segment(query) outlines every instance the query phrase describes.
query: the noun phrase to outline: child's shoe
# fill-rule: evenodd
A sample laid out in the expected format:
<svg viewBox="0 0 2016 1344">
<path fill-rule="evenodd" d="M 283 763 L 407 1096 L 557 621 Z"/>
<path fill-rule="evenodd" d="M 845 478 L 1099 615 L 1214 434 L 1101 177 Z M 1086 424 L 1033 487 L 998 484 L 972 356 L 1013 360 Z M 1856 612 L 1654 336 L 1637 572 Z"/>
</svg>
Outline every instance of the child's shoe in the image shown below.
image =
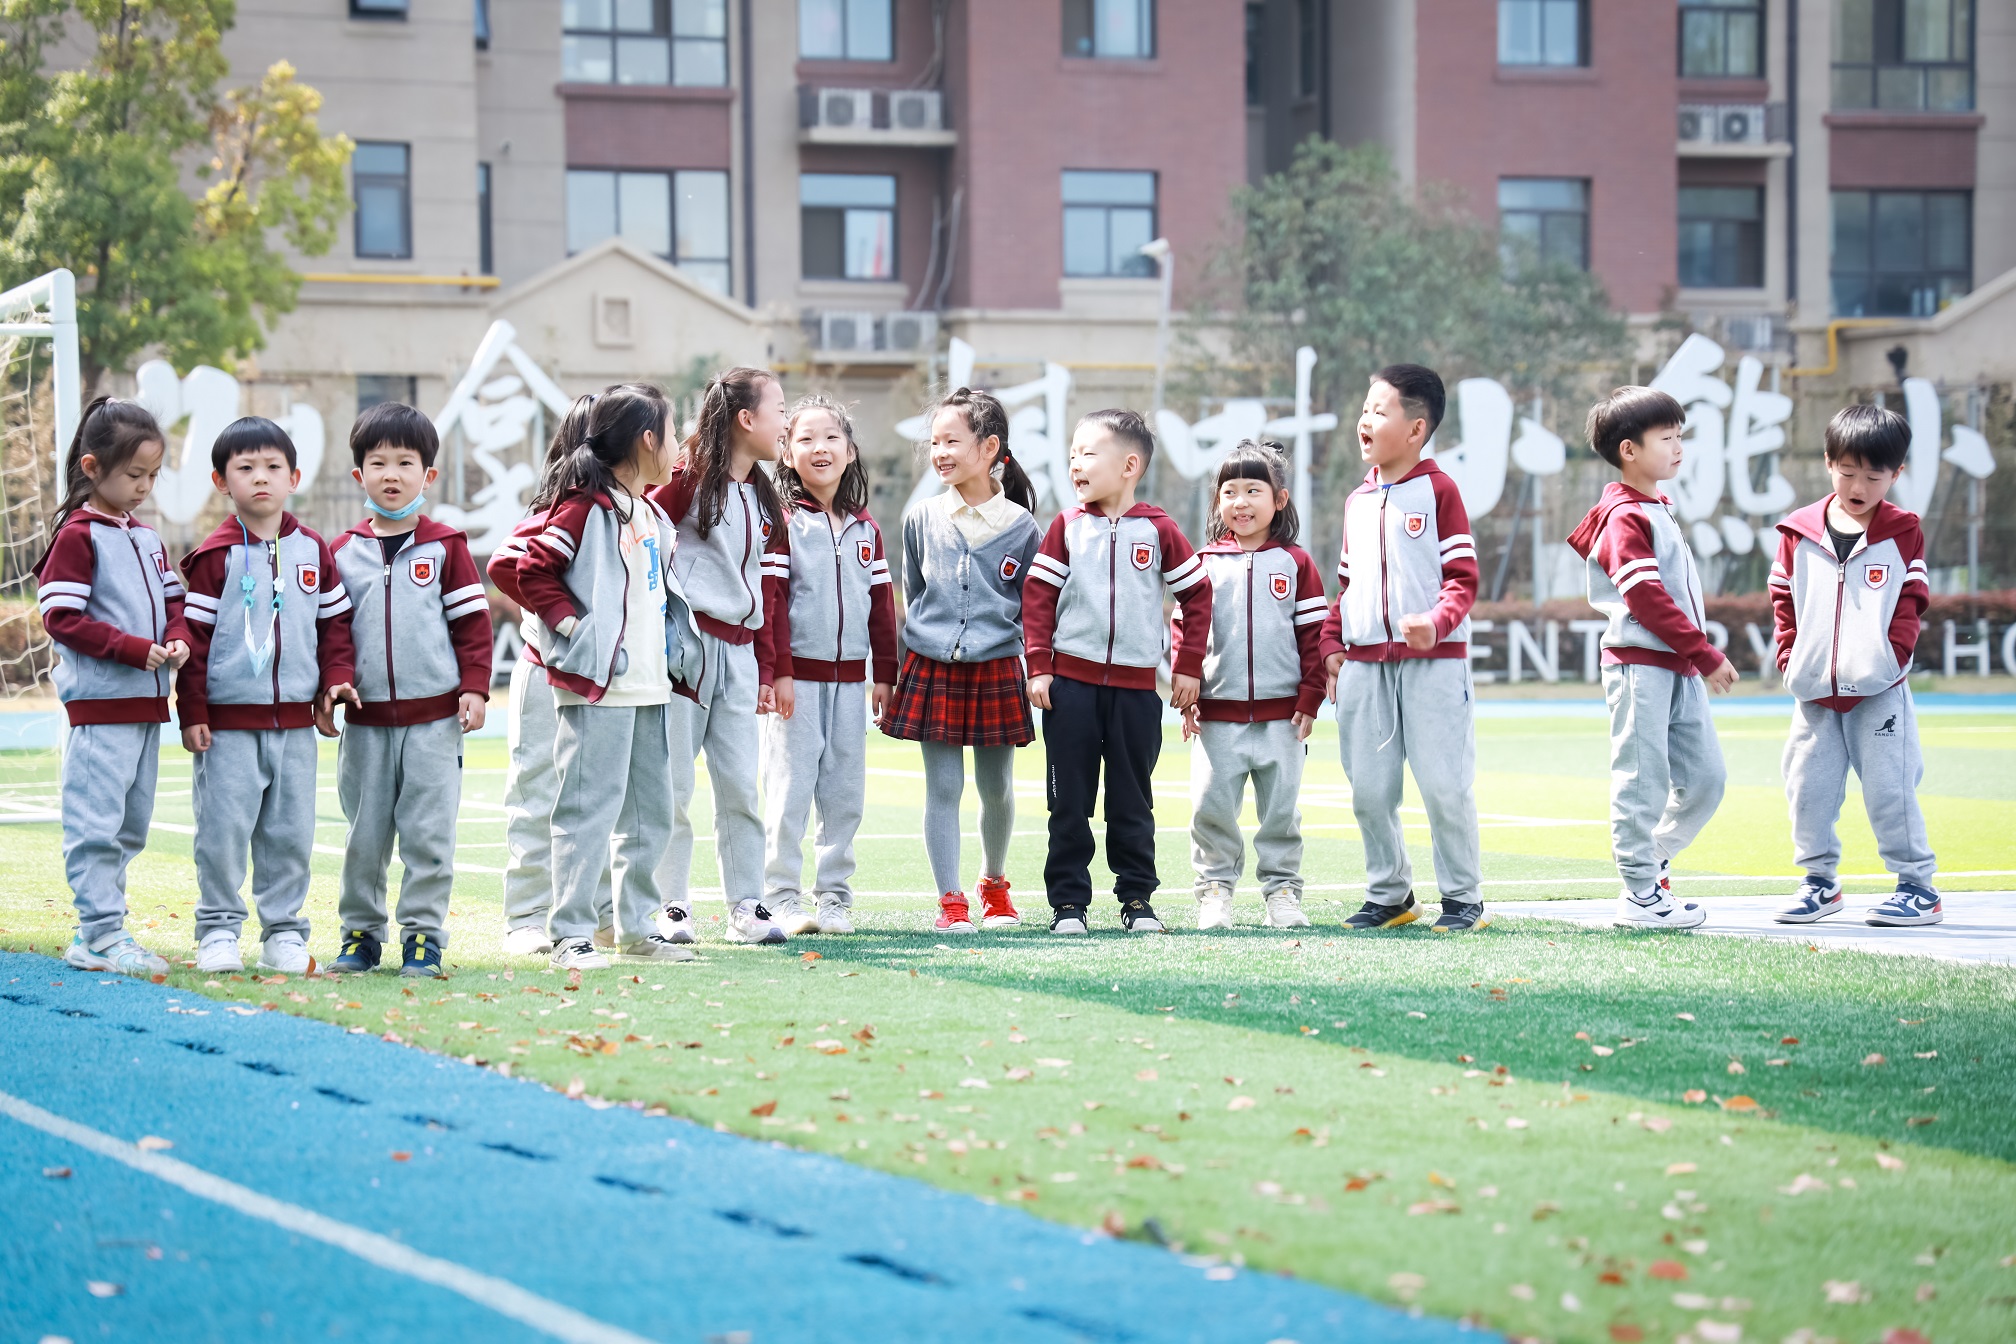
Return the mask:
<svg viewBox="0 0 2016 1344">
<path fill-rule="evenodd" d="M 684 945 L 693 944 L 696 940 L 693 923 L 689 907 L 675 903 L 668 903 L 655 914 L 654 921 L 659 935 L 674 943 Z"/>
<path fill-rule="evenodd" d="M 442 951 L 439 943 L 422 933 L 405 937 L 402 946 L 402 963 L 399 974 L 407 978 L 446 978 L 446 973 L 442 966 Z"/>
<path fill-rule="evenodd" d="M 1809 876 L 1801 884 L 1791 905 L 1774 916 L 1775 922 L 1793 924 L 1810 924 L 1841 911 L 1845 906 L 1842 888 L 1836 883 Z"/>
<path fill-rule="evenodd" d="M 239 947 L 239 935 L 236 931 L 216 930 L 203 937 L 198 948 L 197 970 L 211 973 L 240 972 L 244 969 Z"/>
<path fill-rule="evenodd" d="M 1682 929 L 1698 927 L 1705 922 L 1706 910 L 1697 903 L 1677 901 L 1656 883 L 1646 893 L 1636 894 L 1626 889 L 1620 893 L 1614 924 L 1618 927 L 1653 929 Z"/>
<path fill-rule="evenodd" d="M 1122 903 L 1121 917 L 1124 926 L 1129 932 L 1144 933 L 1161 933 L 1166 931 L 1149 901 L 1139 898 Z"/>
<path fill-rule="evenodd" d="M 696 953 L 689 947 L 677 944 L 659 934 L 647 935 L 641 940 L 623 945 L 617 956 L 618 960 L 628 962 L 688 962 L 696 959 Z"/>
<path fill-rule="evenodd" d="M 606 969 L 610 964 L 606 956 L 595 948 L 592 939 L 581 937 L 559 939 L 549 959 L 550 966 L 557 970 Z"/>
<path fill-rule="evenodd" d="M 104 948 L 94 950 L 83 941 L 80 932 L 66 951 L 64 957 L 65 963 L 78 970 L 94 972 L 111 972 L 145 978 L 166 974 L 169 968 L 165 960 L 140 945 L 131 935 L 122 932 L 117 940 Z"/>
<path fill-rule="evenodd" d="M 855 933 L 855 928 L 851 921 L 849 908 L 843 898 L 835 894 L 821 893 L 818 898 L 816 920 L 818 933 L 832 935 Z"/>
<path fill-rule="evenodd" d="M 1419 916 L 1417 901 L 1410 891 L 1403 903 L 1397 906 L 1366 901 L 1358 911 L 1344 921 L 1345 928 L 1356 930 L 1373 930 L 1397 927 L 1416 921 Z"/>
<path fill-rule="evenodd" d="M 1088 932 L 1087 913 L 1085 908 L 1068 906 L 1055 908 L 1049 930 L 1056 935 L 1084 935 Z"/>
<path fill-rule="evenodd" d="M 998 877 L 982 877 L 977 890 L 983 906 L 982 926 L 990 928 L 1020 926 L 1020 917 L 1010 898 L 1010 883 L 1004 876 Z"/>
<path fill-rule="evenodd" d="M 516 957 L 549 955 L 553 949 L 552 940 L 543 924 L 524 924 L 511 929 L 503 937 L 503 950 L 508 955 Z"/>
<path fill-rule="evenodd" d="M 1264 924 L 1272 928 L 1305 928 L 1310 926 L 1310 921 L 1301 908 L 1302 894 L 1300 887 L 1289 886 L 1264 896 L 1265 914 Z"/>
<path fill-rule="evenodd" d="M 346 930 L 343 935 L 339 956 L 326 968 L 332 973 L 366 973 L 377 969 L 381 963 L 382 946 L 379 938 L 371 932 L 360 930 Z"/>
<path fill-rule="evenodd" d="M 733 943 L 760 944 L 780 944 L 786 941 L 787 933 L 772 920 L 771 913 L 755 898 L 747 898 L 737 903 L 730 913 L 725 934 L 726 940 Z"/>
<path fill-rule="evenodd" d="M 1199 895 L 1196 927 L 1200 930 L 1231 929 L 1234 925 L 1232 911 L 1233 891 L 1221 883 L 1208 883 Z"/>
<path fill-rule="evenodd" d="M 816 914 L 804 907 L 801 897 L 793 895 L 780 900 L 774 912 L 774 918 L 788 936 L 797 936 L 821 932 Z"/>
<path fill-rule="evenodd" d="M 948 892 L 940 896 L 940 913 L 933 925 L 935 931 L 945 934 L 970 934 L 976 930 L 971 920 L 969 904 L 964 892 Z"/>
<path fill-rule="evenodd" d="M 1432 925 L 1432 931 L 1439 933 L 1456 933 L 1480 930 L 1489 926 L 1491 922 L 1482 903 L 1453 901 L 1445 899 L 1441 904 L 1441 913 Z"/>
<path fill-rule="evenodd" d="M 314 968 L 314 962 L 300 933 L 284 931 L 272 935 L 264 940 L 258 968 L 285 974 L 310 974 Z"/>
<path fill-rule="evenodd" d="M 1937 924 L 1943 921 L 1942 903 L 1936 890 L 1916 882 L 1900 879 L 1893 895 L 1869 911 L 1865 918 L 1867 924 L 1877 926 L 1913 926 Z"/>
</svg>

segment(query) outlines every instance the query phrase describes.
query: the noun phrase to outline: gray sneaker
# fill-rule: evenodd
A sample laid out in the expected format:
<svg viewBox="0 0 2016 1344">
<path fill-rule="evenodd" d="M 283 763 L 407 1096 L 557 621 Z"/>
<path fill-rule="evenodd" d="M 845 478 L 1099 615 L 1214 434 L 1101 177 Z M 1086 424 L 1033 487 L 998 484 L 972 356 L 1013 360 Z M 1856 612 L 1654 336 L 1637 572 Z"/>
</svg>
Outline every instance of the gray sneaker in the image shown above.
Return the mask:
<svg viewBox="0 0 2016 1344">
<path fill-rule="evenodd" d="M 1264 897 L 1265 913 L 1265 924 L 1272 928 L 1310 928 L 1310 921 L 1302 909 L 1302 893 L 1300 887 L 1285 887 Z"/>
<path fill-rule="evenodd" d="M 816 920 L 816 931 L 822 934 L 850 934 L 856 932 L 851 920 L 849 907 L 841 896 L 823 892 L 818 898 Z"/>
</svg>

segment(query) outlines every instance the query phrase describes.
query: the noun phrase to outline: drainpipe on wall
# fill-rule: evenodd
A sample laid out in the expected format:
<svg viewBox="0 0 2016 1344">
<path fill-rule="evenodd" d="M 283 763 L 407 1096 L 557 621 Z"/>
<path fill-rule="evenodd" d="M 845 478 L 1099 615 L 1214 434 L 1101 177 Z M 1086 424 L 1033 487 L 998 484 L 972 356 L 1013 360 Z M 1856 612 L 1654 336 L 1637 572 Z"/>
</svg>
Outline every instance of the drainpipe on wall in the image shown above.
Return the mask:
<svg viewBox="0 0 2016 1344">
<path fill-rule="evenodd" d="M 745 289 L 744 301 L 752 310 L 756 305 L 755 190 L 753 174 L 753 33 L 752 10 L 755 0 L 741 0 L 739 17 L 742 141 L 742 177 Z"/>
<path fill-rule="evenodd" d="M 1799 291 L 1799 272 L 1798 223 L 1799 219 L 1798 136 L 1800 109 L 1798 98 L 1799 74 L 1798 16 L 1800 0 L 1789 0 L 1787 7 L 1786 47 L 1788 115 L 1786 119 L 1790 152 L 1786 159 L 1787 192 L 1786 215 L 1787 241 L 1787 271 L 1786 294 L 1788 306 L 1797 302 Z"/>
</svg>

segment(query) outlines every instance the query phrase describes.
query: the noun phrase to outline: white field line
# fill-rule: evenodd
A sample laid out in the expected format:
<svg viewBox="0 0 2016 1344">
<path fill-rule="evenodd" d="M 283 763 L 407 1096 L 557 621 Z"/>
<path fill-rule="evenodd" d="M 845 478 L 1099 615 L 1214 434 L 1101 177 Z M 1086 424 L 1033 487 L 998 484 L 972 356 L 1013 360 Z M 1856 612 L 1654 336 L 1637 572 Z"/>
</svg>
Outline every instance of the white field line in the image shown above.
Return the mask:
<svg viewBox="0 0 2016 1344">
<path fill-rule="evenodd" d="M 596 1319 L 502 1279 L 420 1252 L 389 1238 L 272 1197 L 180 1161 L 136 1146 L 0 1091 L 0 1112 L 23 1124 L 120 1163 L 205 1200 L 294 1234 L 314 1239 L 388 1271 L 447 1290 L 477 1306 L 571 1344 L 649 1344 L 643 1337 Z"/>
</svg>

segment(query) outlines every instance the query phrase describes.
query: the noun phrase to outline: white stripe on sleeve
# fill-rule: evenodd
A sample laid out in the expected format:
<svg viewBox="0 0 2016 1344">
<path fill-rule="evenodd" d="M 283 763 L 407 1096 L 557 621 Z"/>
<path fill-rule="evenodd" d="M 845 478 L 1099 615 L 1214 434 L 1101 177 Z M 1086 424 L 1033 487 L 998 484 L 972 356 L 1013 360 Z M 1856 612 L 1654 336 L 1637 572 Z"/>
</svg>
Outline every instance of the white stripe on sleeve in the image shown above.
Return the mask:
<svg viewBox="0 0 2016 1344">
<path fill-rule="evenodd" d="M 1645 557 L 1625 562 L 1609 575 L 1613 582 L 1621 585 L 1624 579 L 1636 571 L 1649 568 L 1656 571 L 1658 563 L 1656 557 Z"/>
<path fill-rule="evenodd" d="M 1169 586 L 1172 593 L 1180 594 L 1200 583 L 1205 581 L 1207 576 L 1200 566 L 1192 570 L 1188 576 L 1180 580 L 1173 580 L 1165 573 L 1164 577 Z"/>
<path fill-rule="evenodd" d="M 1298 626 L 1321 624 L 1327 617 L 1327 611 L 1321 608 L 1311 611 L 1298 612 L 1293 619 L 1293 625 Z"/>
<path fill-rule="evenodd" d="M 571 562 L 575 558 L 577 547 L 572 537 L 560 526 L 556 524 L 548 527 L 540 534 L 540 539 L 546 542 Z"/>
<path fill-rule="evenodd" d="M 52 580 L 38 583 L 38 592 L 43 596 L 65 595 L 88 599 L 92 591 L 91 584 L 68 581 Z"/>
<path fill-rule="evenodd" d="M 41 598 L 38 605 L 39 611 L 45 616 L 55 610 L 73 610 L 82 611 L 86 609 L 87 599 L 70 594 L 51 594 Z"/>
<path fill-rule="evenodd" d="M 1659 574 L 1656 569 L 1643 570 L 1626 578 L 1616 584 L 1620 596 L 1642 582 L 1649 581 L 1657 583 L 1663 583 Z"/>
<path fill-rule="evenodd" d="M 1443 562 L 1464 558 L 1475 559 L 1477 554 L 1474 548 L 1465 546 L 1452 550 L 1446 550 L 1440 555 Z"/>
<path fill-rule="evenodd" d="M 445 593 L 442 599 L 445 605 L 452 606 L 463 604 L 473 598 L 482 599 L 485 591 L 480 583 L 468 585 Z"/>
<path fill-rule="evenodd" d="M 1474 538 L 1472 534 L 1455 534 L 1440 541 L 1441 549 L 1446 552 L 1454 547 L 1462 545 L 1474 545 Z"/>
<path fill-rule="evenodd" d="M 451 622 L 470 615 L 488 611 L 488 601 L 480 596 L 451 606 L 444 608 L 444 618 Z"/>
<path fill-rule="evenodd" d="M 1032 557 L 1032 571 L 1053 576 L 1050 581 L 1056 586 L 1060 586 L 1069 573 L 1069 565 L 1045 553 L 1039 552 Z"/>
</svg>

